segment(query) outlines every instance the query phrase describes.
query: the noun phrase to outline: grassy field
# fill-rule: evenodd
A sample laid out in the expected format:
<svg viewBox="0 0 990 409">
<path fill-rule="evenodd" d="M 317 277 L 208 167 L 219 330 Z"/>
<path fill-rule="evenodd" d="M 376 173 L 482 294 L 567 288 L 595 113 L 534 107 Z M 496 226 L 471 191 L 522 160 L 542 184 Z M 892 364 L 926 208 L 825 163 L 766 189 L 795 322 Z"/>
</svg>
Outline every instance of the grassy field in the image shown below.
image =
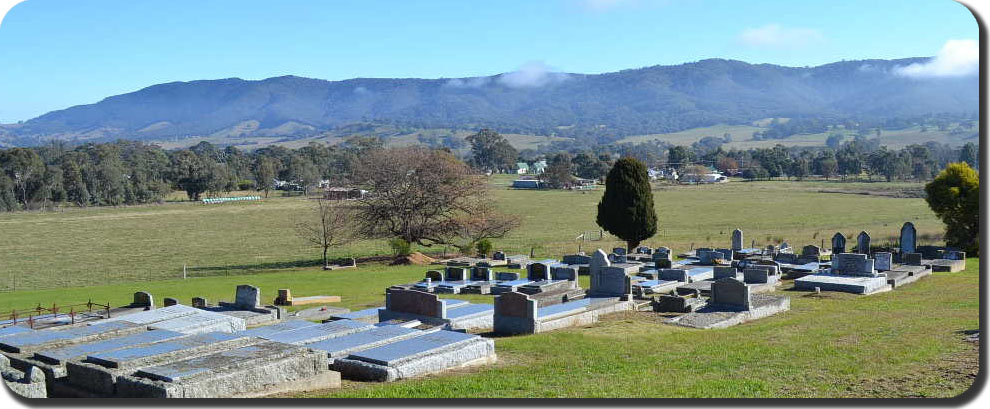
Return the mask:
<svg viewBox="0 0 990 409">
<path fill-rule="evenodd" d="M 295 236 L 293 225 L 312 203 L 301 197 L 273 197 L 262 201 L 206 205 L 188 202 L 171 202 L 161 205 L 114 208 L 69 209 L 59 213 L 0 213 L 0 249 L 0 291 L 103 285 L 111 283 L 181 278 L 184 264 L 190 276 L 269 272 L 315 265 L 320 253 Z M 764 182 L 733 182 L 727 184 L 694 186 L 656 186 L 655 197 L 660 226 L 657 236 L 645 242 L 653 247 L 664 245 L 680 251 L 703 246 L 728 246 L 730 231 L 738 227 L 745 232 L 747 245 L 786 241 L 794 245 L 825 242 L 838 230 L 851 237 L 863 229 L 871 233 L 877 243 L 896 236 L 903 221 L 914 221 L 922 238 L 939 236 L 943 228 L 922 199 L 881 196 L 884 192 L 920 189 L 919 183 Z M 601 191 L 524 191 L 507 189 L 513 177 L 502 175 L 492 178 L 494 200 L 503 211 L 521 216 L 523 224 L 506 238 L 495 240 L 496 247 L 509 252 L 557 257 L 593 246 L 611 248 L 620 243 L 609 236 L 603 241 L 582 243 L 574 239 L 584 232 L 599 232 L 594 220 Z M 388 253 L 385 241 L 362 241 L 336 251 L 335 256 L 364 256 Z M 874 195 L 821 192 L 870 192 Z M 428 249 L 439 253 L 442 248 Z"/>
<path fill-rule="evenodd" d="M 779 293 L 792 297 L 792 311 L 725 330 L 696 330 L 660 324 L 658 315 L 645 312 L 619 313 L 593 325 L 528 336 L 496 338 L 498 364 L 388 384 L 345 382 L 344 388 L 296 395 L 310 397 L 858 397 L 955 396 L 970 387 L 978 370 L 978 346 L 963 340 L 965 332 L 979 328 L 979 259 L 969 259 L 966 272 L 936 274 L 904 288 L 867 297 L 827 293 L 820 297 L 789 291 L 790 280 Z M 150 291 L 158 301 L 170 296 L 186 302 L 193 296 L 204 296 L 212 302 L 233 299 L 236 284 L 258 285 L 267 303 L 279 288 L 291 288 L 294 295 L 341 295 L 341 307 L 357 309 L 383 305 L 385 286 L 420 280 L 428 267 L 366 264 L 356 269 L 323 272 L 311 262 L 318 256 L 292 235 L 292 217 L 311 204 L 299 197 L 210 206 L 177 202 L 156 206 L 0 215 L 1 281 L 17 283 L 18 290 L 0 293 L 0 310 L 90 301 L 126 304 L 135 290 Z M 704 245 L 728 245 L 730 230 L 739 226 L 756 245 L 784 240 L 796 245 L 819 242 L 838 230 L 850 236 L 865 228 L 881 243 L 896 235 L 902 222 L 913 220 L 921 236 L 933 240 L 943 229 L 920 198 L 898 198 L 921 187 L 916 184 L 809 182 L 732 182 L 724 185 L 655 187 L 661 232 L 647 243 L 683 250 Z M 558 256 L 578 249 L 574 237 L 583 230 L 596 230 L 593 214 L 601 192 L 518 191 L 505 188 L 513 177 L 493 177 L 495 200 L 503 210 L 523 216 L 521 229 L 495 244 L 512 252 L 528 252 L 533 246 L 537 256 Z M 382 242 L 362 242 L 345 249 L 344 254 L 365 255 L 388 251 Z M 586 249 L 619 244 L 608 239 L 584 244 Z M 456 296 L 476 302 L 492 302 L 491 296 Z M 182 263 L 189 264 L 190 279 L 181 279 Z"/>
</svg>

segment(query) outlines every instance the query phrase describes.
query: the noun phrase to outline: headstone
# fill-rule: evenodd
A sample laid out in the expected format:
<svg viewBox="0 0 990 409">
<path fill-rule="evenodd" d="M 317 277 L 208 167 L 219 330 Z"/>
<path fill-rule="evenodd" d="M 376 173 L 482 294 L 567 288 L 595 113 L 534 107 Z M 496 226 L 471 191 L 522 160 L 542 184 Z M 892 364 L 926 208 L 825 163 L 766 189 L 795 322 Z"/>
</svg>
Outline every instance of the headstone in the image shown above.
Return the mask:
<svg viewBox="0 0 990 409">
<path fill-rule="evenodd" d="M 757 284 L 768 283 L 770 279 L 769 278 L 771 275 L 769 271 L 764 268 L 759 268 L 751 267 L 743 270 L 744 282 L 747 283 Z"/>
<path fill-rule="evenodd" d="M 242 309 L 255 309 L 261 307 L 261 298 L 260 289 L 254 286 L 248 285 L 238 285 L 236 289 L 235 298 L 235 307 Z"/>
<path fill-rule="evenodd" d="M 868 255 L 870 254 L 871 238 L 867 232 L 863 231 L 857 236 L 857 253 Z"/>
<path fill-rule="evenodd" d="M 453 267 L 449 266 L 445 268 L 445 281 L 465 281 L 469 279 L 470 275 L 470 268 L 466 267 Z"/>
<path fill-rule="evenodd" d="M 720 251 L 709 249 L 699 249 L 696 254 L 702 264 L 709 265 L 715 264 L 722 260 L 726 259 L 724 254 Z"/>
<path fill-rule="evenodd" d="M 275 300 L 274 304 L 278 306 L 287 305 L 291 305 L 292 301 L 292 297 L 290 289 L 277 289 L 277 296 Z"/>
<path fill-rule="evenodd" d="M 446 318 L 446 309 L 443 300 L 440 300 L 437 295 L 420 291 L 410 290 L 394 290 L 386 294 L 386 309 L 393 312 L 415 314 L 439 318 Z"/>
<path fill-rule="evenodd" d="M 495 297 L 494 306 L 494 311 L 495 315 L 525 318 L 535 320 L 537 319 L 537 314 L 538 304 L 536 300 L 530 298 L 528 295 L 514 291 L 511 291 Z"/>
<path fill-rule="evenodd" d="M 690 277 L 687 270 L 683 269 L 659 269 L 658 276 L 659 280 L 666 281 L 671 281 L 688 282 Z"/>
<path fill-rule="evenodd" d="M 597 275 L 603 267 L 606 267 L 611 265 L 607 254 L 601 249 L 597 249 L 592 255 L 589 265 L 589 274 L 593 277 Z"/>
<path fill-rule="evenodd" d="M 672 256 L 669 248 L 663 247 L 659 247 L 652 255 L 652 259 L 656 269 L 666 268 L 670 268 L 672 265 Z"/>
<path fill-rule="evenodd" d="M 846 237 L 840 232 L 834 234 L 831 241 L 832 245 L 832 249 L 831 250 L 833 254 L 845 253 L 846 241 Z"/>
<path fill-rule="evenodd" d="M 774 261 L 782 263 L 793 264 L 798 264 L 799 256 L 791 253 L 779 253 L 774 257 Z"/>
<path fill-rule="evenodd" d="M 533 263 L 527 266 L 527 279 L 534 281 L 552 280 L 551 270 L 554 264 L 553 260 L 545 260 L 543 261 Z"/>
<path fill-rule="evenodd" d="M 737 272 L 736 268 L 731 266 L 715 266 L 713 276 L 715 280 L 723 278 L 736 278 Z"/>
<path fill-rule="evenodd" d="M 820 247 L 813 245 L 807 245 L 802 248 L 801 256 L 812 256 L 816 257 L 821 255 L 822 251 Z"/>
<path fill-rule="evenodd" d="M 494 277 L 492 270 L 489 267 L 477 266 L 472 269 L 471 281 L 493 281 Z"/>
<path fill-rule="evenodd" d="M 566 255 L 561 259 L 564 264 L 574 265 L 585 264 L 589 264 L 591 257 L 586 255 L 582 252 L 581 253 L 570 255 Z"/>
<path fill-rule="evenodd" d="M 193 301 L 191 303 L 192 307 L 197 308 L 207 308 L 208 306 L 207 299 L 203 297 L 193 297 L 191 301 Z"/>
<path fill-rule="evenodd" d="M 170 297 L 165 297 L 163 300 L 163 305 L 166 307 L 173 306 L 179 304 L 177 299 Z"/>
<path fill-rule="evenodd" d="M 966 253 L 962 251 L 946 251 L 944 254 L 944 258 L 950 260 L 965 260 L 966 258 Z"/>
<path fill-rule="evenodd" d="M 520 279 L 520 274 L 516 272 L 495 272 L 495 279 L 498 281 L 515 281 Z"/>
<path fill-rule="evenodd" d="M 653 251 L 651 247 L 645 246 L 641 246 L 636 249 L 636 253 L 641 254 L 651 255 Z"/>
<path fill-rule="evenodd" d="M 892 253 L 886 252 L 878 252 L 874 254 L 875 266 L 876 271 L 887 271 L 891 270 L 892 266 Z"/>
<path fill-rule="evenodd" d="M 133 299 L 132 306 L 137 307 L 145 307 L 154 308 L 154 304 L 153 297 L 150 293 L 142 291 L 138 291 L 133 294 Z"/>
<path fill-rule="evenodd" d="M 442 272 L 437 270 L 430 270 L 426 272 L 426 276 L 424 277 L 432 282 L 441 282 L 444 280 L 444 276 Z"/>
<path fill-rule="evenodd" d="M 731 242 L 731 250 L 736 251 L 742 250 L 743 246 L 743 232 L 738 228 L 732 231 Z"/>
<path fill-rule="evenodd" d="M 916 239 L 917 233 L 915 227 L 912 222 L 905 222 L 901 229 L 900 236 L 900 254 L 914 253 L 916 249 Z"/>
<path fill-rule="evenodd" d="M 626 249 L 621 247 L 615 247 L 617 248 L 613 248 L 612 253 L 618 255 L 626 255 L 627 253 Z"/>
<path fill-rule="evenodd" d="M 596 297 L 629 297 L 631 294 L 631 278 L 628 274 L 628 270 L 635 267 L 607 266 L 599 269 L 597 274 L 591 275 L 589 296 Z"/>
<path fill-rule="evenodd" d="M 723 308 L 749 310 L 751 302 L 751 296 L 749 287 L 744 283 L 738 280 L 729 278 L 723 278 L 712 283 L 711 292 L 711 303 Z"/>
<path fill-rule="evenodd" d="M 832 274 L 877 277 L 873 259 L 869 259 L 866 254 L 850 253 L 843 253 L 833 257 L 831 270 Z"/>
<path fill-rule="evenodd" d="M 551 275 L 553 280 L 562 280 L 577 281 L 579 273 L 577 267 L 567 266 L 556 266 L 551 268 Z"/>
<path fill-rule="evenodd" d="M 495 251 L 492 256 L 493 261 L 494 260 L 498 260 L 502 261 L 506 260 L 506 256 L 504 252 L 500 251 Z"/>
<path fill-rule="evenodd" d="M 923 255 L 920 253 L 906 253 L 903 258 L 904 264 L 912 266 L 921 266 L 922 264 Z"/>
<path fill-rule="evenodd" d="M 778 247 L 771 244 L 767 245 L 764 251 L 764 255 L 766 255 L 772 257 L 776 257 L 778 253 Z"/>
</svg>

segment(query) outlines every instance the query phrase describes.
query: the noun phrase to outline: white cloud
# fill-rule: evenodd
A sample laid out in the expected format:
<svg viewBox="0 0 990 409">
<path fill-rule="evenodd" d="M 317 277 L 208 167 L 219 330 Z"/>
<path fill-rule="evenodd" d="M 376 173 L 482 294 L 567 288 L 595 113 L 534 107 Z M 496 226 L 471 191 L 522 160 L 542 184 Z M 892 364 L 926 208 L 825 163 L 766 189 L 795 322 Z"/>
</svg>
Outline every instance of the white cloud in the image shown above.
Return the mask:
<svg viewBox="0 0 990 409">
<path fill-rule="evenodd" d="M 532 61 L 526 63 L 517 70 L 512 72 L 501 74 L 498 78 L 498 82 L 506 86 L 514 88 L 534 87 L 538 87 L 553 83 L 557 83 L 568 79 L 568 74 L 553 71 L 553 69 L 541 61 Z"/>
<path fill-rule="evenodd" d="M 936 56 L 923 63 L 914 63 L 907 66 L 894 68 L 894 73 L 901 76 L 916 78 L 947 77 L 954 77 L 970 75 L 975 75 L 979 70 L 979 45 L 977 41 L 972 39 L 963 39 L 961 40 L 948 40 L 939 51 Z"/>
<path fill-rule="evenodd" d="M 812 45 L 822 43 L 825 39 L 821 32 L 815 29 L 800 27 L 784 27 L 777 24 L 768 24 L 761 27 L 744 29 L 738 36 L 738 41 L 742 44 L 747 46 L 756 47 L 789 49 L 798 48 Z"/>
</svg>

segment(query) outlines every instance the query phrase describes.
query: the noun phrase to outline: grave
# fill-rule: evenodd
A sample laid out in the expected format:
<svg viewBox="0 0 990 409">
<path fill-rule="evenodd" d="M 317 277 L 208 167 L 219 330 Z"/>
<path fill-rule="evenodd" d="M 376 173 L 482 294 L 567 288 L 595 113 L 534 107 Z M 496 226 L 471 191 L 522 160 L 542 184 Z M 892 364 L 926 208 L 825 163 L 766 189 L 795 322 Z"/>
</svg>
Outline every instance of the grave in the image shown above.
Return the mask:
<svg viewBox="0 0 990 409">
<path fill-rule="evenodd" d="M 669 248 L 663 247 L 659 247 L 652 255 L 652 260 L 656 269 L 671 268 L 673 263 L 672 254 Z"/>
<path fill-rule="evenodd" d="M 744 241 L 743 236 L 743 232 L 738 228 L 732 231 L 731 240 L 731 251 L 738 251 L 743 249 L 743 243 Z"/>
<path fill-rule="evenodd" d="M 840 232 L 836 232 L 833 236 L 831 240 L 832 248 L 831 250 L 833 254 L 838 254 L 845 253 L 846 241 L 846 237 Z"/>
<path fill-rule="evenodd" d="M 295 329 L 281 331 L 269 334 L 254 335 L 272 341 L 296 345 L 301 345 L 338 337 L 371 329 L 373 325 L 368 323 L 350 320 L 338 320 L 312 326 L 307 326 Z M 247 336 L 244 332 L 236 335 Z"/>
<path fill-rule="evenodd" d="M 956 272 L 963 271 L 966 267 L 966 253 L 961 251 L 942 251 L 942 257 L 928 262 L 934 272 Z"/>
<path fill-rule="evenodd" d="M 414 290 L 396 290 L 386 294 L 386 307 L 379 310 L 379 321 L 398 320 L 417 320 L 430 325 L 441 325 L 448 329 L 461 330 L 477 330 L 491 328 L 493 309 L 491 305 L 473 304 L 460 300 L 440 300 L 437 295 Z"/>
<path fill-rule="evenodd" d="M 140 307 L 151 309 L 155 308 L 153 296 L 149 292 L 139 291 L 133 294 L 133 300 L 129 307 L 137 308 Z"/>
<path fill-rule="evenodd" d="M 374 307 L 372 308 L 364 309 L 357 311 L 343 313 L 331 314 L 329 321 L 346 319 L 370 323 L 379 323 L 379 311 L 385 307 Z"/>
<path fill-rule="evenodd" d="M 869 234 L 865 231 L 861 231 L 857 237 L 857 253 L 868 255 L 871 254 L 871 238 Z"/>
<path fill-rule="evenodd" d="M 877 271 L 883 272 L 888 271 L 892 269 L 892 253 L 886 252 L 878 252 L 874 254 L 874 266 Z"/>
<path fill-rule="evenodd" d="M 249 285 L 237 285 L 235 292 L 235 299 L 234 303 L 220 302 L 217 306 L 205 308 L 209 311 L 242 319 L 249 326 L 268 324 L 281 320 L 284 310 L 276 306 L 264 306 L 261 302 L 261 292 L 257 287 Z"/>
<path fill-rule="evenodd" d="M 191 300 L 191 306 L 194 308 L 207 308 L 209 307 L 207 298 L 201 297 L 193 297 Z"/>
<path fill-rule="evenodd" d="M 258 343 L 197 357 L 142 368 L 133 373 L 118 377 L 114 396 L 124 398 L 237 398 L 264 396 L 275 393 L 295 392 L 341 386 L 339 373 L 329 370 L 327 357 L 325 353 L 307 348 L 268 341 Z"/>
<path fill-rule="evenodd" d="M 12 368 L 6 356 L 0 355 L 0 378 L 6 386 L 14 393 L 22 397 L 32 399 L 48 397 L 46 385 L 46 378 L 42 371 L 35 367 L 30 367 L 23 371 Z"/>
<path fill-rule="evenodd" d="M 165 297 L 163 300 L 163 306 L 166 307 L 174 306 L 179 304 L 178 300 L 174 298 L 170 297 Z"/>
<path fill-rule="evenodd" d="M 571 255 L 567 255 L 563 256 L 562 261 L 564 264 L 573 265 L 585 265 L 590 264 L 591 256 L 586 255 L 582 252 L 577 254 Z"/>
<path fill-rule="evenodd" d="M 693 312 L 673 318 L 670 323 L 683 326 L 702 329 L 723 328 L 766 317 L 789 310 L 791 300 L 787 297 L 764 294 L 751 294 L 749 286 L 738 280 L 731 278 L 723 278 L 713 282 L 711 289 L 711 298 L 707 304 Z"/>
<path fill-rule="evenodd" d="M 900 233 L 899 244 L 900 254 L 914 253 L 916 249 L 917 239 L 917 233 L 915 227 L 912 222 L 906 222 L 902 227 Z"/>
<path fill-rule="evenodd" d="M 509 292 L 496 297 L 495 302 L 494 332 L 501 334 L 529 334 L 549 331 L 562 328 L 581 325 L 586 325 L 596 322 L 603 315 L 615 312 L 631 310 L 635 307 L 633 303 L 619 297 L 587 298 L 545 306 L 540 306 L 537 300 L 526 294 L 515 292 Z"/>
<path fill-rule="evenodd" d="M 130 322 L 118 321 L 111 321 L 90 325 L 75 326 L 66 328 L 62 327 L 15 333 L 0 338 L 0 350 L 11 353 L 32 353 L 39 350 L 55 348 L 92 341 L 105 339 L 145 331 L 144 327 Z"/>
<path fill-rule="evenodd" d="M 830 271 L 826 273 L 817 273 L 798 278 L 794 281 L 794 288 L 798 290 L 805 290 L 814 291 L 816 287 L 823 291 L 832 291 L 849 292 L 859 294 L 870 294 L 890 290 L 890 286 L 887 281 L 886 275 L 875 272 L 875 260 L 868 258 L 865 254 L 851 253 L 843 253 L 835 256 Z"/>
<path fill-rule="evenodd" d="M 293 297 L 291 291 L 287 288 L 278 289 L 278 297 L 275 297 L 275 305 L 290 306 L 295 305 L 326 304 L 340 302 L 340 297 L 335 295 L 316 295 L 305 297 Z"/>
<path fill-rule="evenodd" d="M 705 305 L 705 301 L 697 297 L 691 297 L 691 298 L 673 295 L 662 295 L 651 300 L 651 307 L 654 312 L 679 313 L 689 313 Z"/>
<path fill-rule="evenodd" d="M 488 364 L 496 361 L 494 341 L 470 334 L 441 330 L 367 349 L 350 353 L 346 358 L 334 359 L 332 369 L 341 372 L 346 377 L 357 380 L 384 381 L 391 381 L 441 372 L 448 369 Z"/>
</svg>

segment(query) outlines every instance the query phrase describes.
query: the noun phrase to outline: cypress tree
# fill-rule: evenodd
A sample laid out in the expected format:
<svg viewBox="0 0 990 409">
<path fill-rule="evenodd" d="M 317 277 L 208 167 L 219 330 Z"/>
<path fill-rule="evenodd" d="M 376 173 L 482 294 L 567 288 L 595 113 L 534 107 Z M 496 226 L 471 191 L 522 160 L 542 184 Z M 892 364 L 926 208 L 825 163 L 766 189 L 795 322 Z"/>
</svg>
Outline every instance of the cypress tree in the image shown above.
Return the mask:
<svg viewBox="0 0 990 409">
<path fill-rule="evenodd" d="M 626 157 L 617 161 L 607 175 L 605 192 L 598 206 L 597 224 L 605 230 L 627 242 L 627 247 L 630 251 L 644 240 L 653 236 L 657 229 L 657 222 L 652 193 L 646 166 L 634 158 Z"/>
</svg>

